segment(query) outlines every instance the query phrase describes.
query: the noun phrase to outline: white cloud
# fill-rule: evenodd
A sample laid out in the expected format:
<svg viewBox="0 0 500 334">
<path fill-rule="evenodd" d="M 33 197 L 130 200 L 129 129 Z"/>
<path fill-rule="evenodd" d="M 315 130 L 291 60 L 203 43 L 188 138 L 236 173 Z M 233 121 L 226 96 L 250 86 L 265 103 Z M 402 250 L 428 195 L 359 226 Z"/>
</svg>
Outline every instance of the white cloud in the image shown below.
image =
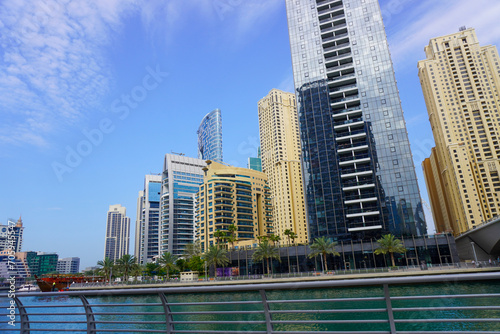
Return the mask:
<svg viewBox="0 0 500 334">
<path fill-rule="evenodd" d="M 110 71 L 108 63 L 101 53 L 102 47 L 109 42 L 110 32 L 119 29 L 122 16 L 134 7 L 134 0 L 122 1 L 115 0 L 99 1 L 74 0 L 70 2 L 66 0 L 52 1 L 41 0 L 33 1 L 8 1 L 0 3 L 0 28 L 2 32 L 0 39 L 0 116 L 8 121 L 0 125 L 0 143 L 47 146 L 46 136 L 62 126 L 76 122 L 82 118 L 88 110 L 96 107 L 101 99 L 110 89 Z"/>
<path fill-rule="evenodd" d="M 405 0 L 407 4 L 413 6 L 406 16 L 402 14 L 395 17 L 390 17 L 388 31 L 396 31 L 389 35 L 392 57 L 396 67 L 403 69 L 411 68 L 415 70 L 417 61 L 426 58 L 423 49 L 429 42 L 431 38 L 455 33 L 462 26 L 475 29 L 479 39 L 480 45 L 493 44 L 498 45 L 500 41 L 500 27 L 497 23 L 500 10 L 500 2 L 489 0 L 478 0 L 471 4 L 470 0 L 445 0 L 441 1 L 427 0 L 416 3 L 412 0 Z M 401 29 L 391 29 L 391 25 L 395 25 Z"/>
</svg>

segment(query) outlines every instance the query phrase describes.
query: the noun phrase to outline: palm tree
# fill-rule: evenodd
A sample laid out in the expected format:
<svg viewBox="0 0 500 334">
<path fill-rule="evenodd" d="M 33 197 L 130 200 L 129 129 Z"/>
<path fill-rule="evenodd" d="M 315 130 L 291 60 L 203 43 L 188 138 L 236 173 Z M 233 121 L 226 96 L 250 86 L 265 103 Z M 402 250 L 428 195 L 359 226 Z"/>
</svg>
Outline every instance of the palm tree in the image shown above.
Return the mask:
<svg viewBox="0 0 500 334">
<path fill-rule="evenodd" d="M 228 232 L 229 234 L 226 238 L 227 241 L 231 244 L 231 248 L 234 248 L 234 242 L 237 241 L 236 233 L 238 229 L 238 228 L 236 225 L 232 224 L 228 226 Z"/>
<path fill-rule="evenodd" d="M 270 241 L 272 241 L 274 246 L 276 246 L 277 244 L 278 254 L 280 254 L 280 245 L 279 241 L 281 240 L 281 236 L 272 234 L 268 237 Z"/>
<path fill-rule="evenodd" d="M 97 265 L 101 267 L 101 268 L 98 269 L 104 274 L 105 278 L 105 279 L 109 279 L 109 283 L 111 283 L 111 281 L 112 271 L 114 266 L 114 262 L 110 259 L 106 257 L 104 260 L 101 260 L 97 262 Z"/>
<path fill-rule="evenodd" d="M 282 238 L 278 235 L 270 234 L 272 235 L 268 235 L 270 236 L 268 237 L 270 241 L 272 241 L 275 246 L 281 239 Z"/>
<path fill-rule="evenodd" d="M 226 233 L 225 232 L 218 229 L 218 230 L 215 231 L 214 234 L 213 234 L 216 239 L 216 244 L 218 248 L 220 244 L 220 241 L 225 239 L 226 235 Z"/>
<path fill-rule="evenodd" d="M 388 235 L 383 235 L 381 239 L 377 240 L 379 247 L 374 252 L 376 255 L 389 253 L 391 257 L 391 262 L 393 267 L 395 267 L 394 253 L 404 253 L 408 250 L 402 244 L 401 240 L 395 238 L 395 236 L 391 234 L 386 234 Z"/>
<path fill-rule="evenodd" d="M 193 243 L 189 243 L 185 246 L 183 254 L 187 262 L 188 262 L 192 259 L 190 258 L 197 256 L 201 256 L 202 252 L 201 248 L 201 244 L 200 240 L 197 240 Z"/>
<path fill-rule="evenodd" d="M 273 245 L 272 246 L 266 238 L 265 240 L 264 240 L 260 243 L 254 253 L 253 252 L 252 259 L 255 261 L 261 261 L 265 259 L 267 264 L 267 273 L 269 274 L 270 272 L 269 259 L 275 259 L 280 260 L 279 251 L 280 250 Z"/>
<path fill-rule="evenodd" d="M 298 236 L 295 232 L 290 232 L 289 236 L 288 236 L 292 241 L 292 243 L 296 245 L 295 246 L 296 256 L 297 270 L 299 273 L 300 269 L 298 255 L 298 244 L 296 244 L 295 243 L 294 240 L 299 237 Z"/>
<path fill-rule="evenodd" d="M 137 277 L 140 276 L 142 276 L 145 269 L 145 268 L 143 265 L 135 263 L 132 267 L 130 271 L 130 274 L 134 277 L 134 281 L 137 281 Z"/>
<path fill-rule="evenodd" d="M 130 272 L 133 266 L 137 262 L 135 257 L 131 255 L 127 254 L 126 254 L 116 261 L 118 263 L 116 263 L 119 269 L 123 272 L 124 280 L 126 283 L 128 280 L 129 272 Z"/>
<path fill-rule="evenodd" d="M 288 263 L 289 273 L 291 273 L 291 269 L 289 253 L 290 241 L 290 234 L 294 233 L 289 229 L 286 229 L 284 232 L 288 239 L 287 254 Z"/>
<path fill-rule="evenodd" d="M 232 224 L 228 226 L 228 231 L 229 235 L 226 238 L 227 242 L 230 243 L 231 247 L 230 251 L 234 251 L 234 242 L 238 241 L 236 232 L 238 231 L 238 227 L 234 224 Z M 239 275 L 240 265 L 240 250 L 239 248 L 237 252 L 238 271 L 238 275 Z"/>
<path fill-rule="evenodd" d="M 178 258 L 178 257 L 169 252 L 165 252 L 163 255 L 158 258 L 158 262 L 161 267 L 161 268 L 165 269 L 167 277 L 167 281 L 169 278 L 169 274 L 170 270 L 177 269 L 176 264 L 175 264 Z"/>
<path fill-rule="evenodd" d="M 216 278 L 217 276 L 217 266 L 223 266 L 229 263 L 229 260 L 227 256 L 227 250 L 224 249 L 217 246 L 210 246 L 208 250 L 203 254 L 203 257 L 209 266 L 212 265 L 214 266 L 214 274 Z"/>
<path fill-rule="evenodd" d="M 316 238 L 310 247 L 311 251 L 308 258 L 312 258 L 316 256 L 321 254 L 323 256 L 324 264 L 324 270 L 328 272 L 327 261 L 327 254 L 332 254 L 335 256 L 340 256 L 340 253 L 335 250 L 335 247 L 337 243 L 332 241 L 332 240 L 325 237 L 319 237 L 321 238 Z"/>
</svg>

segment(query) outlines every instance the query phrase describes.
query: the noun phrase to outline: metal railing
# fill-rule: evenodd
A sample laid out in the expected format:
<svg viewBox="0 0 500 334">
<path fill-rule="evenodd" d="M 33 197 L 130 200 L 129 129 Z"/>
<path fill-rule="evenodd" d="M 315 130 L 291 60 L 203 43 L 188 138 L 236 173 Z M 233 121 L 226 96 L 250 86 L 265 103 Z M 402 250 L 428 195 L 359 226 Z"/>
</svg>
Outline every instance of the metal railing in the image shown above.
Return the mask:
<svg viewBox="0 0 500 334">
<path fill-rule="evenodd" d="M 174 287 L 151 289 L 118 289 L 74 291 L 43 293 L 18 293 L 14 296 L 0 295 L 3 310 L 14 304 L 13 320 L 9 320 L 9 310 L 0 323 L 0 332 L 29 334 L 42 332 L 103 333 L 260 333 L 402 333 L 500 333 L 500 272 L 483 273 L 342 280 L 283 282 L 275 283 Z M 433 287 L 437 293 L 429 294 L 429 287 Z M 7 321 L 13 321 L 13 327 Z"/>
</svg>

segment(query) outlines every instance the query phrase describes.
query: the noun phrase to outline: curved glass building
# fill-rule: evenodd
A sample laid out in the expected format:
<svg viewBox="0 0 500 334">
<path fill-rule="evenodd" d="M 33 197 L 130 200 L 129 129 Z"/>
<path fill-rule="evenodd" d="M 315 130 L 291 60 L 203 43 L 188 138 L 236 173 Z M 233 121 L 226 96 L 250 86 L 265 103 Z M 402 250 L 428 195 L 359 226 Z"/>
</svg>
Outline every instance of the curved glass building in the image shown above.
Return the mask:
<svg viewBox="0 0 500 334">
<path fill-rule="evenodd" d="M 201 122 L 197 132 L 198 136 L 198 158 L 204 160 L 223 161 L 222 140 L 222 118 L 220 109 L 215 109 L 204 117 Z"/>
</svg>

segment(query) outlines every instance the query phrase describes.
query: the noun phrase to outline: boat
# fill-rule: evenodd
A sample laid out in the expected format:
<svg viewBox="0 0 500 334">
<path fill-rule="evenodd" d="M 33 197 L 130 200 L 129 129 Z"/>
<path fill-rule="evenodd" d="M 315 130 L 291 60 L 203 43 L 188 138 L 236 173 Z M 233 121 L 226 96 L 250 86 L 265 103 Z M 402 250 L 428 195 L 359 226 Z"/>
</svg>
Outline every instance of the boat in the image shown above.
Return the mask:
<svg viewBox="0 0 500 334">
<path fill-rule="evenodd" d="M 32 284 L 24 284 L 19 287 L 17 291 L 20 292 L 40 291 L 39 287 Z"/>
<path fill-rule="evenodd" d="M 35 274 L 35 278 L 38 286 L 42 292 L 61 291 L 68 290 L 72 283 L 86 283 L 103 282 L 105 277 L 95 276 L 85 276 L 63 275 L 45 275 L 41 277 L 37 277 Z"/>
</svg>

